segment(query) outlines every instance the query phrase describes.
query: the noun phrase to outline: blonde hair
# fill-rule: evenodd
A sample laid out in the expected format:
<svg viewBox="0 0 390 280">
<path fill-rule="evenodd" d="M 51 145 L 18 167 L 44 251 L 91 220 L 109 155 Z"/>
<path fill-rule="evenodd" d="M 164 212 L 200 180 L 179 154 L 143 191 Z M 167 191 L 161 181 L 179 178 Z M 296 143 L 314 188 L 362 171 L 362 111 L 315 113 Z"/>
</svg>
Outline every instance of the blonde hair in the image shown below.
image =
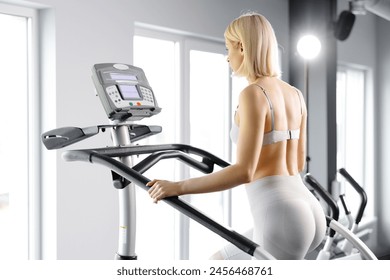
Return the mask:
<svg viewBox="0 0 390 280">
<path fill-rule="evenodd" d="M 251 12 L 244 14 L 231 22 L 226 29 L 224 34 L 225 38 L 236 47 L 240 47 L 240 42 L 244 53 L 244 58 L 241 65 L 235 74 L 245 77 L 249 80 L 253 81 L 260 77 L 280 77 L 281 73 L 278 60 L 278 45 L 274 31 L 268 20 L 260 14 Z"/>
</svg>

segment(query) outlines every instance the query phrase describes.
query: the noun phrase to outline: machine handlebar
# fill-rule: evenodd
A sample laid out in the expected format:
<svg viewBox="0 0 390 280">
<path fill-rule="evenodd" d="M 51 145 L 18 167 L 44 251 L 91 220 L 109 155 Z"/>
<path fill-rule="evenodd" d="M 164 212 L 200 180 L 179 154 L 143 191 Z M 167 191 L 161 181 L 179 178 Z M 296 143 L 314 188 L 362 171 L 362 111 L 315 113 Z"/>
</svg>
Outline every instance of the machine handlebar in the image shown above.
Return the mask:
<svg viewBox="0 0 390 280">
<path fill-rule="evenodd" d="M 367 195 L 365 191 L 356 181 L 346 170 L 345 168 L 341 168 L 340 170 L 339 168 L 339 173 L 347 180 L 360 196 L 361 200 L 360 206 L 358 212 L 355 222 L 357 224 L 359 224 L 363 216 L 365 208 L 367 204 Z"/>
<path fill-rule="evenodd" d="M 207 157 L 208 153 L 204 151 L 205 154 L 203 160 L 204 164 L 195 164 L 195 160 L 189 160 L 189 156 L 183 156 L 183 153 L 175 151 L 154 154 L 152 161 L 150 165 L 142 164 L 137 167 L 131 168 L 124 164 L 112 158 L 112 151 L 106 154 L 97 152 L 96 150 L 74 150 L 63 152 L 63 158 L 68 161 L 82 161 L 104 165 L 121 176 L 130 181 L 147 191 L 150 188 L 146 185 L 150 180 L 135 170 L 143 171 L 153 165 L 160 159 L 178 157 L 187 162 L 191 162 L 191 165 L 199 166 L 201 170 L 211 172 L 210 166 L 212 163 L 222 163 L 223 166 L 229 164 L 220 159 L 216 162 L 212 159 L 217 159 L 217 157 Z M 226 228 L 208 217 L 204 214 L 176 196 L 164 198 L 163 201 L 222 237 L 236 246 L 245 252 L 253 256 L 255 251 L 259 246 L 251 240 L 232 230 Z M 161 149 L 161 145 L 157 146 L 137 146 L 125 148 L 127 155 L 142 151 L 145 153 L 147 149 L 152 152 L 157 149 Z M 190 150 L 200 154 L 202 150 L 186 145 L 166 145 L 172 148 Z M 269 254 L 266 258 L 273 258 Z M 99 149 L 101 152 L 107 149 Z M 209 161 L 207 164 L 204 161 Z"/>
</svg>

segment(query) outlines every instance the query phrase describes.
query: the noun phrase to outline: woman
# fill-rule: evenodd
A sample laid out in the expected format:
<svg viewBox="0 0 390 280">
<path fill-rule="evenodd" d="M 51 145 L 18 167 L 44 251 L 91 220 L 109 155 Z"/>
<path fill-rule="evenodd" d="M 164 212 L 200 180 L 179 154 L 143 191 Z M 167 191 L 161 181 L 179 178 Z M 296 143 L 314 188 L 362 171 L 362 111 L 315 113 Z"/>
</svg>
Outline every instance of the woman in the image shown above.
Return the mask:
<svg viewBox="0 0 390 280">
<path fill-rule="evenodd" d="M 207 175 L 178 182 L 155 180 L 148 183 L 150 196 L 156 203 L 164 197 L 222 191 L 245 183 L 254 225 L 251 238 L 278 259 L 303 259 L 306 254 L 319 245 L 325 235 L 326 225 L 324 213 L 319 203 L 304 185 L 298 172 L 304 171 L 306 152 L 306 108 L 302 94 L 296 89 L 281 80 L 277 57 L 277 41 L 271 25 L 264 16 L 254 13 L 248 13 L 232 21 L 224 33 L 228 55 L 227 60 L 235 74 L 247 78 L 248 86 L 241 92 L 231 132 L 231 139 L 237 143 L 237 159 L 235 163 L 217 172 Z M 219 259 L 237 259 L 248 258 L 232 245 L 228 245 L 212 257 Z"/>
</svg>

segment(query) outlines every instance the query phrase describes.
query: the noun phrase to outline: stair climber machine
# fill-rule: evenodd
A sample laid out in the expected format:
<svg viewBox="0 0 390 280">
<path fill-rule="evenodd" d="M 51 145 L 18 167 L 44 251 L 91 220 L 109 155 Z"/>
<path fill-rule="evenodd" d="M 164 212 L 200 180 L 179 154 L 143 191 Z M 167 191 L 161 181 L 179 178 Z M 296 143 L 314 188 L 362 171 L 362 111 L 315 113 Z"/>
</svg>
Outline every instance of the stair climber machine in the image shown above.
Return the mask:
<svg viewBox="0 0 390 280">
<path fill-rule="evenodd" d="M 63 148 L 110 129 L 112 134 L 113 146 L 109 147 L 77 150 L 66 150 L 62 155 L 65 161 L 79 161 L 102 165 L 110 169 L 112 174 L 113 185 L 119 194 L 119 231 L 118 250 L 115 256 L 116 260 L 136 260 L 137 256 L 135 252 L 136 234 L 136 206 L 135 185 L 147 190 L 150 188 L 145 185 L 151 180 L 141 175 L 163 159 L 177 159 L 194 168 L 204 173 L 212 173 L 215 166 L 223 167 L 230 166 L 227 162 L 202 149 L 182 144 L 142 145 L 133 145 L 137 141 L 159 133 L 163 130 L 160 126 L 137 125 L 133 122 L 146 118 L 151 117 L 161 112 L 152 89 L 142 69 L 131 65 L 121 64 L 105 63 L 103 64 L 95 64 L 92 69 L 92 77 L 97 93 L 110 121 L 109 125 L 101 125 L 84 128 L 72 127 L 65 127 L 52 130 L 42 134 L 42 141 L 48 150 Z M 236 232 L 221 225 L 196 209 L 186 202 L 178 197 L 167 197 L 163 201 L 233 244 L 256 259 L 275 259 L 271 254 L 249 239 Z M 132 157 L 139 155 L 149 155 L 135 165 L 133 164 Z M 362 253 L 366 259 L 373 259 L 372 255 L 363 249 Z M 337 228 L 337 222 L 329 217 L 329 225 Z M 353 234 L 341 234 L 349 240 L 355 240 Z M 361 244 L 357 241 L 352 243 L 360 248 Z M 341 225 L 342 231 L 349 231 Z M 195 155 L 197 159 L 190 155 Z"/>
</svg>

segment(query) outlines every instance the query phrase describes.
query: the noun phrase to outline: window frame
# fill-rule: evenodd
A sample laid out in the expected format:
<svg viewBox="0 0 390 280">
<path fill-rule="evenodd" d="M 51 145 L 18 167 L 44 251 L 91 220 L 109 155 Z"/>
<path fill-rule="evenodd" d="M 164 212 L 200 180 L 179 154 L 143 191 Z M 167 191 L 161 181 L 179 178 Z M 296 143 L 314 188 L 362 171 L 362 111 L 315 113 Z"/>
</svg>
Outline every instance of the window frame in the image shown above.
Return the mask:
<svg viewBox="0 0 390 280">
<path fill-rule="evenodd" d="M 41 147 L 40 139 L 41 123 L 41 100 L 39 92 L 39 19 L 37 9 L 22 6 L 0 3 L 0 13 L 13 16 L 24 17 L 27 19 L 28 63 L 28 94 L 27 98 L 28 112 L 27 111 L 28 118 L 27 122 L 28 128 L 28 146 L 27 150 L 28 154 L 28 191 L 23 200 L 25 200 L 27 207 L 26 219 L 22 221 L 26 224 L 22 227 L 27 231 L 27 245 L 26 252 L 19 254 L 29 259 L 41 259 L 42 255 L 41 248 L 42 248 L 41 215 Z"/>
<path fill-rule="evenodd" d="M 346 73 L 349 71 L 360 71 L 364 76 L 364 87 L 363 100 L 364 104 L 363 113 L 364 114 L 363 119 L 363 164 L 362 168 L 363 172 L 362 177 L 362 182 L 359 182 L 365 190 L 369 201 L 365 209 L 364 217 L 370 219 L 375 216 L 375 189 L 374 187 L 376 182 L 374 174 L 375 167 L 374 152 L 375 134 L 374 129 L 374 110 L 373 75 L 373 71 L 371 68 L 359 65 L 346 63 L 339 63 L 337 67 L 337 73 L 342 72 Z M 343 143 L 344 147 L 347 143 Z M 341 168 L 338 165 L 337 168 Z"/>
</svg>

